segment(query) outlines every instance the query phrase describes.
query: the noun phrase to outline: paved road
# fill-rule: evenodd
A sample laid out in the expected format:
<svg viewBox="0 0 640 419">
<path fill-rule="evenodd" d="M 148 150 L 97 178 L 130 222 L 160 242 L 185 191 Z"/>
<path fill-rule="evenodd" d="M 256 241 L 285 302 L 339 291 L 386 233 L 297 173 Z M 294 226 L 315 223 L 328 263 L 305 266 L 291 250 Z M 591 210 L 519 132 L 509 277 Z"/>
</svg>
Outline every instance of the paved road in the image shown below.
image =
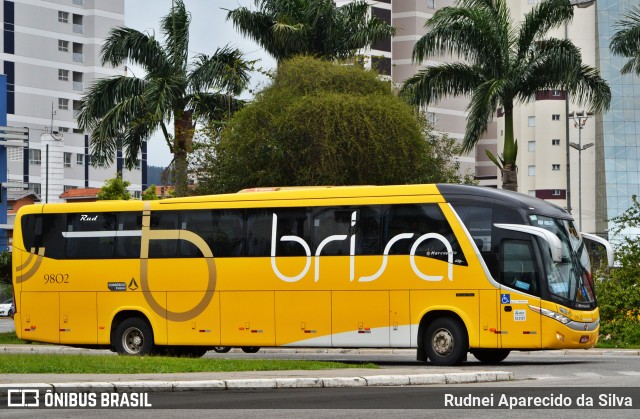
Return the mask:
<svg viewBox="0 0 640 419">
<path fill-rule="evenodd" d="M 0 317 L 0 333 L 6 333 L 15 331 L 15 329 L 13 319 L 8 318 L 4 317 Z"/>
</svg>

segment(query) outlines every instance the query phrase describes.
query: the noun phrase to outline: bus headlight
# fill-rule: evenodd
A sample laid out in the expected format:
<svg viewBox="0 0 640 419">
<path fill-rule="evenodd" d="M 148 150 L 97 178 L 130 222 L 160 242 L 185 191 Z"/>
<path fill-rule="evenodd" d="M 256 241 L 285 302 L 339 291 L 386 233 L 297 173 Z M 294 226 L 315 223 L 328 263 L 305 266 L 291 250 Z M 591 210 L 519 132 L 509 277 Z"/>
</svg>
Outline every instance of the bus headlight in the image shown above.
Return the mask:
<svg viewBox="0 0 640 419">
<path fill-rule="evenodd" d="M 562 323 L 562 324 L 566 324 L 570 322 L 572 320 L 571 319 L 559 313 L 546 309 L 534 306 L 529 305 L 529 308 L 533 311 L 537 312 L 543 315 L 551 318 Z"/>
</svg>

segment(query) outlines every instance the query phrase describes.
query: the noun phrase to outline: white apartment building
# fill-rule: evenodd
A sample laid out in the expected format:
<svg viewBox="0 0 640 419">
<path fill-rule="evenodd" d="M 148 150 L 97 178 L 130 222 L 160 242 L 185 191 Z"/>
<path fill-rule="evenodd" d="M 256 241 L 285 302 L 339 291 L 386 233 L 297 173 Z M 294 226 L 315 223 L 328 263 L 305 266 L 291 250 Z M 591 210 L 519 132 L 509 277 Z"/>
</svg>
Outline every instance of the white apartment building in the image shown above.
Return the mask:
<svg viewBox="0 0 640 419">
<path fill-rule="evenodd" d="M 132 170 L 123 169 L 120 152 L 113 167 L 93 168 L 89 160 L 89 135 L 78 129 L 75 119 L 82 96 L 95 79 L 124 73 L 123 67 L 117 69 L 102 67 L 100 57 L 100 48 L 112 27 L 124 26 L 124 0 L 3 0 L 2 17 L 4 30 L 1 36 L 0 68 L 7 77 L 7 126 L 29 128 L 29 149 L 8 147 L 8 182 L 22 182 L 41 197 L 43 202 L 57 202 L 60 194 L 69 188 L 101 187 L 106 179 L 115 177 L 120 170 L 124 179 L 131 182 L 130 190 L 135 195 L 139 195 L 146 182 L 146 150 L 140 157 L 140 164 Z"/>
<path fill-rule="evenodd" d="M 627 59 L 610 55 L 608 43 L 616 28 L 616 22 L 623 18 L 637 4 L 637 0 L 599 0 L 576 7 L 573 22 L 552 32 L 552 36 L 569 39 L 581 49 L 584 63 L 599 69 L 603 78 L 608 82 L 612 90 L 611 110 L 603 114 L 576 116 L 588 110 L 567 98 L 564 91 L 547 91 L 538 93 L 532 102 L 515 107 L 514 129 L 519 148 L 518 163 L 518 183 L 520 192 L 548 200 L 570 210 L 581 230 L 606 236 L 611 228 L 609 220 L 631 207 L 631 195 L 640 195 L 640 96 L 640 78 L 634 75 L 621 76 L 618 72 Z M 413 46 L 424 33 L 424 24 L 438 9 L 455 4 L 455 0 L 380 0 L 372 2 L 372 14 L 383 17 L 397 29 L 396 35 L 380 51 L 380 42 L 370 53 L 391 61 L 387 73 L 397 87 L 420 69 L 453 58 L 449 57 L 431 57 L 424 62 L 416 64 L 412 59 Z M 462 171 L 470 169 L 482 186 L 501 187 L 501 178 L 498 170 L 486 155 L 486 149 L 498 156 L 504 137 L 504 119 L 498 111 L 487 132 L 470 155 L 460 157 Z M 460 140 L 465 132 L 468 100 L 463 98 L 449 98 L 427 108 L 429 117 L 437 129 Z M 513 20 L 520 20 L 539 0 L 508 0 Z M 339 6 L 350 0 L 336 0 Z"/>
</svg>

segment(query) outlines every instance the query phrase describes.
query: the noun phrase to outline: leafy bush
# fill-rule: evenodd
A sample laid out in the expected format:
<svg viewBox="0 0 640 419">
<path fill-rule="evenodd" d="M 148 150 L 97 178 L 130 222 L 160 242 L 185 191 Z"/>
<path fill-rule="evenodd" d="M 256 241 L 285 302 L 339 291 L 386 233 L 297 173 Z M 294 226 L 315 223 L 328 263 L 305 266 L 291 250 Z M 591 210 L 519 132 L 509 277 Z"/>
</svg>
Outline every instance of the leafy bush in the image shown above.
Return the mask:
<svg viewBox="0 0 640 419">
<path fill-rule="evenodd" d="M 608 345 L 615 346 L 640 346 L 640 236 L 628 233 L 640 227 L 640 205 L 635 194 L 632 198 L 633 204 L 626 212 L 612 220 L 615 224 L 614 235 L 623 237 L 622 242 L 616 248 L 616 267 L 612 269 L 608 277 L 604 277 L 596 282 L 596 289 L 600 311 L 601 323 L 600 328 L 601 334 L 600 341 Z"/>
</svg>

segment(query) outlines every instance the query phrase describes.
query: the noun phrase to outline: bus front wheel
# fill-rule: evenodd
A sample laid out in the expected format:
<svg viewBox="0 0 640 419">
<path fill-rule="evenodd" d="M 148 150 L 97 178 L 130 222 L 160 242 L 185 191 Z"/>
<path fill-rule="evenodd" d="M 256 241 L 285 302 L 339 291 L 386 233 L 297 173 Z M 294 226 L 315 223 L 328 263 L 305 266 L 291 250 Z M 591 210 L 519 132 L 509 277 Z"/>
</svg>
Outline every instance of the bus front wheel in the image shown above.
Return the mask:
<svg viewBox="0 0 640 419">
<path fill-rule="evenodd" d="M 151 328 L 146 321 L 137 317 L 133 317 L 123 320 L 116 329 L 114 339 L 114 344 L 116 351 L 119 355 L 146 355 L 151 353 L 153 349 L 153 333 Z"/>
<path fill-rule="evenodd" d="M 257 353 L 260 349 L 260 347 L 241 347 L 242 351 L 246 353 Z"/>
<path fill-rule="evenodd" d="M 468 338 L 463 325 L 457 320 L 446 317 L 441 317 L 430 322 L 425 331 L 424 340 L 424 348 L 426 356 L 430 359 L 433 364 L 439 366 L 449 366 L 461 363 L 465 359 L 468 348 Z"/>
<path fill-rule="evenodd" d="M 506 349 L 475 349 L 471 351 L 472 355 L 476 358 L 482 363 L 487 364 L 496 364 L 504 360 L 510 354 L 510 350 Z"/>
</svg>

